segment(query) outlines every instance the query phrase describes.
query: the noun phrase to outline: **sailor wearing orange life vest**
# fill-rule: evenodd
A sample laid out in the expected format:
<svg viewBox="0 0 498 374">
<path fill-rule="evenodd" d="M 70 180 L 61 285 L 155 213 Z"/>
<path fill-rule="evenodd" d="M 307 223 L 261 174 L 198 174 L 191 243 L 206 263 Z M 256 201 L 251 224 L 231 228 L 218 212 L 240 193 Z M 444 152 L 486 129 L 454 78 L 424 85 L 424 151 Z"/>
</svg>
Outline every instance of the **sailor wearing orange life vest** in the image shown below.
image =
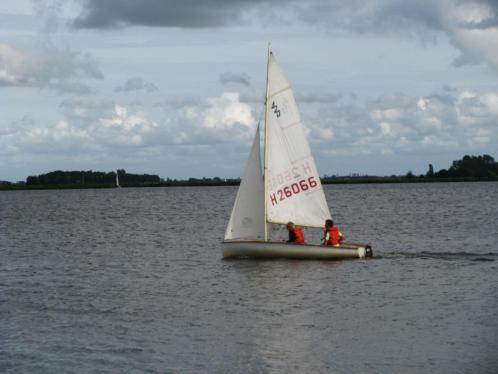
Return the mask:
<svg viewBox="0 0 498 374">
<path fill-rule="evenodd" d="M 335 246 L 339 246 L 340 244 L 344 239 L 343 235 L 342 234 L 336 226 L 335 228 L 333 221 L 330 219 L 325 220 L 324 237 L 322 240 L 322 244 L 327 245 Z"/>
<path fill-rule="evenodd" d="M 289 233 L 289 239 L 286 243 L 291 243 L 302 244 L 305 242 L 303 233 L 302 232 L 301 228 L 295 226 L 293 222 L 288 222 L 287 225 L 287 229 Z"/>
</svg>

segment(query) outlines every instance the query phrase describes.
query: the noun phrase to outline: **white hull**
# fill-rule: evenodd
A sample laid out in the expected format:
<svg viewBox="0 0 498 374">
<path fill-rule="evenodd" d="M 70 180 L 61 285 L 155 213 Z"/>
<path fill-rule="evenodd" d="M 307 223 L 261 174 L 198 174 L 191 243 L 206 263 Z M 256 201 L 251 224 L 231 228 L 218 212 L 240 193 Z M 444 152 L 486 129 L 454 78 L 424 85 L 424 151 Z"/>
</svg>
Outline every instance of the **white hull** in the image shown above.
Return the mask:
<svg viewBox="0 0 498 374">
<path fill-rule="evenodd" d="M 232 240 L 222 242 L 222 250 L 223 258 L 249 257 L 254 258 L 283 258 L 306 259 L 320 259 L 324 260 L 329 259 L 360 258 L 369 257 L 373 255 L 370 246 L 362 244 L 344 244 L 339 247 L 305 244 L 292 244 L 281 242 L 250 241 L 238 240 Z"/>
</svg>

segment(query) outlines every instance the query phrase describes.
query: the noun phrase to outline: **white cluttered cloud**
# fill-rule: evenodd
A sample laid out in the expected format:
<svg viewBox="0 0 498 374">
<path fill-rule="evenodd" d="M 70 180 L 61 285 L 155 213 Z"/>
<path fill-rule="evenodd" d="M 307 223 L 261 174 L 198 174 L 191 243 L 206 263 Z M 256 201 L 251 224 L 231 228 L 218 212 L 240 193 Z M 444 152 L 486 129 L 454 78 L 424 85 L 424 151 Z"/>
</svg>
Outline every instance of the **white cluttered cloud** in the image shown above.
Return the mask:
<svg viewBox="0 0 498 374">
<path fill-rule="evenodd" d="M 0 135 L 1 140 L 6 149 L 16 150 L 22 148 L 27 152 L 52 152 L 64 150 L 86 149 L 91 148 L 103 150 L 107 147 L 122 147 L 126 148 L 188 144 L 210 144 L 222 142 L 245 142 L 251 139 L 255 125 L 250 105 L 240 102 L 238 93 L 223 93 L 218 97 L 208 98 L 196 106 L 189 104 L 182 107 L 174 113 L 168 113 L 172 116 L 162 121 L 152 120 L 146 112 L 140 109 L 130 108 L 108 101 L 100 101 L 81 99 L 66 100 L 61 104 L 65 117 L 53 125 L 41 126 L 33 120 L 24 121 L 22 127 L 18 120 Z"/>
<path fill-rule="evenodd" d="M 103 75 L 96 62 L 89 54 L 69 49 L 61 49 L 49 44 L 35 52 L 26 52 L 5 43 L 0 43 L 0 87 L 30 87 L 48 89 L 62 93 L 70 92 L 72 93 L 87 94 L 91 92 L 90 88 L 83 82 L 87 79 L 102 79 Z"/>
<path fill-rule="evenodd" d="M 424 149 L 431 151 L 450 149 L 467 149 L 478 144 L 498 142 L 498 95 L 492 92 L 480 93 L 463 91 L 450 94 L 442 93 L 426 97 L 400 97 L 396 99 L 384 97 L 371 101 L 338 101 L 323 107 L 321 112 L 322 116 L 316 117 L 311 121 L 305 119 L 305 124 L 311 129 L 310 140 L 325 154 L 354 154 L 360 152 L 365 154 L 411 152 Z M 329 128 L 335 136 L 331 137 L 324 132 Z M 305 115 L 306 107 L 302 105 Z"/>
</svg>

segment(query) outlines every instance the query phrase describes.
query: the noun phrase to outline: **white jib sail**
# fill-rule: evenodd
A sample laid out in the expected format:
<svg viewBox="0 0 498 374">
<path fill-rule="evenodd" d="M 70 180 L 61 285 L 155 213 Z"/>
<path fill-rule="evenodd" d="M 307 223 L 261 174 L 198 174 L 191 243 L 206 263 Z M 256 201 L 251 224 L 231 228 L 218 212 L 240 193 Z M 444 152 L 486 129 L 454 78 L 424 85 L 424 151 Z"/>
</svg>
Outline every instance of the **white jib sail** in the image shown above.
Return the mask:
<svg viewBox="0 0 498 374">
<path fill-rule="evenodd" d="M 265 151 L 266 217 L 267 222 L 284 224 L 289 221 L 302 226 L 323 227 L 325 220 L 330 218 L 330 214 L 313 156 L 306 138 L 305 129 L 301 122 L 300 116 L 291 87 L 277 63 L 272 53 L 270 53 L 268 64 L 268 89 L 265 138 L 266 153 Z"/>
<path fill-rule="evenodd" d="M 225 240 L 236 239 L 261 239 L 264 235 L 264 187 L 261 167 L 259 126 L 258 126 L 251 150 L 236 198 L 228 225 L 225 234 Z"/>
</svg>

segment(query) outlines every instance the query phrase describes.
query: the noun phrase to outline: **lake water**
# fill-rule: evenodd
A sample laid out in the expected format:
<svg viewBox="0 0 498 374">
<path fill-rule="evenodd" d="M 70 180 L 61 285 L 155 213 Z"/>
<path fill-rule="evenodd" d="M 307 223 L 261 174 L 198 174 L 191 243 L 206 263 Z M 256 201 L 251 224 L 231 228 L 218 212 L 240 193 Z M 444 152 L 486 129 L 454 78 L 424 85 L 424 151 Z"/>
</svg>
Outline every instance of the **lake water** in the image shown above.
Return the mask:
<svg viewBox="0 0 498 374">
<path fill-rule="evenodd" d="M 24 191 L 0 192 L 0 373 L 80 373 L 99 372 L 208 373 L 498 373 L 498 183 L 457 183 L 445 184 L 343 185 L 325 186 L 334 220 L 349 240 L 371 242 L 376 258 L 362 260 L 328 261 L 270 260 L 221 260 L 220 244 L 236 193 L 235 187 Z M 319 233 L 305 232 L 309 241 L 319 237 Z M 285 232 L 277 229 L 272 236 L 284 238 Z"/>
</svg>

